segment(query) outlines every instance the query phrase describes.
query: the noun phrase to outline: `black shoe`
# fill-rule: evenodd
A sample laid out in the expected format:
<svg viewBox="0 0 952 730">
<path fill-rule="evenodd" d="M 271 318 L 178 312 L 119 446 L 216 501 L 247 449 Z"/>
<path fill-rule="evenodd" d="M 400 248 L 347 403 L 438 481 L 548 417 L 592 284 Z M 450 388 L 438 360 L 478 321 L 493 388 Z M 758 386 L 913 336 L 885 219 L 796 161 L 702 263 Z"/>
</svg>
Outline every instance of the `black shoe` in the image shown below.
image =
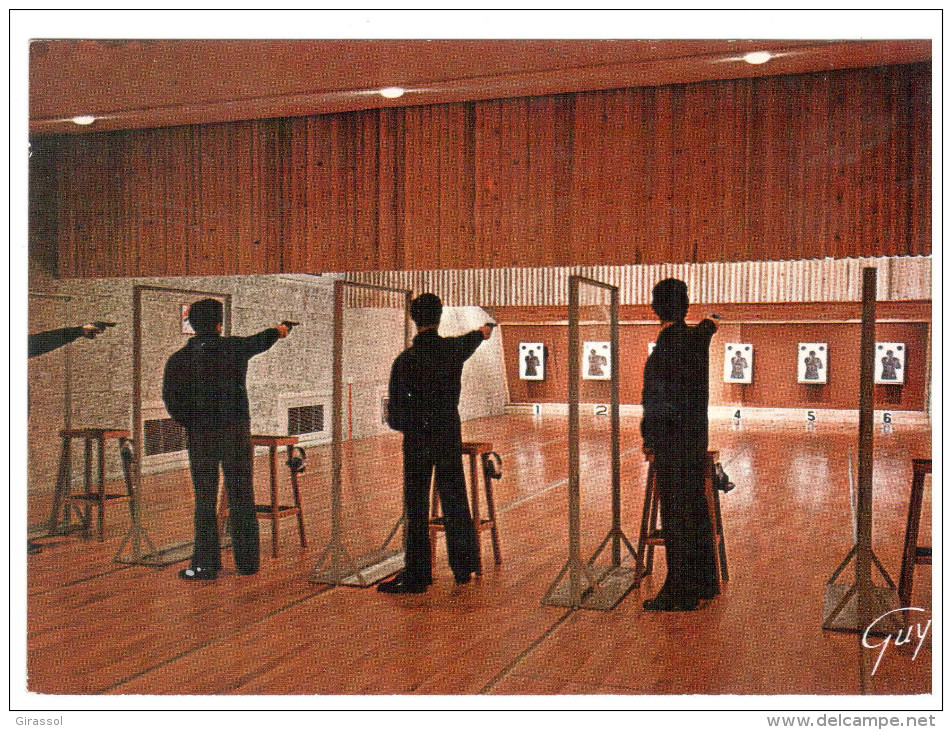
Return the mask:
<svg viewBox="0 0 952 730">
<path fill-rule="evenodd" d="M 454 574 L 454 578 L 457 585 L 463 585 L 468 583 L 472 580 L 473 572 L 468 572 L 465 574 Z"/>
<path fill-rule="evenodd" d="M 653 599 L 649 599 L 643 602 L 643 608 L 647 611 L 692 611 L 698 609 L 699 601 L 695 598 L 676 598 L 660 595 Z"/>
<path fill-rule="evenodd" d="M 217 578 L 218 571 L 199 567 L 191 568 L 191 567 L 179 571 L 178 578 L 188 581 L 211 581 Z"/>
<path fill-rule="evenodd" d="M 401 574 L 387 581 L 382 582 L 377 585 L 377 591 L 390 594 L 416 594 L 425 593 L 427 586 L 427 582 L 409 581 Z"/>
</svg>

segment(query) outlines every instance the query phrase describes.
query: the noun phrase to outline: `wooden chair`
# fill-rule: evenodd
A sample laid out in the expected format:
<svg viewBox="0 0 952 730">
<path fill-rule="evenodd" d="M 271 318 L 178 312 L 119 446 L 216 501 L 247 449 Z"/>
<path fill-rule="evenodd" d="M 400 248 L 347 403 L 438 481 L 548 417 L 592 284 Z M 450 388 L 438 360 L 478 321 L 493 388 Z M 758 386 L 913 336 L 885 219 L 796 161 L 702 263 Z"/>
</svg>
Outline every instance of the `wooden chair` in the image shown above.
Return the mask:
<svg viewBox="0 0 952 730">
<path fill-rule="evenodd" d="M 463 442 L 462 454 L 469 457 L 469 468 L 470 506 L 473 523 L 477 533 L 479 568 L 476 573 L 482 575 L 482 560 L 480 532 L 490 530 L 495 564 L 499 565 L 502 561 L 496 518 L 492 487 L 492 478 L 488 472 L 490 455 L 493 451 L 492 443 L 484 442 Z M 430 534 L 431 556 L 435 553 L 435 539 L 438 532 L 445 531 L 445 525 L 440 513 L 439 493 L 434 487 L 431 502 Z M 481 470 L 483 477 L 483 487 L 488 514 L 488 518 L 482 518 L 479 495 L 479 474 Z"/>
</svg>

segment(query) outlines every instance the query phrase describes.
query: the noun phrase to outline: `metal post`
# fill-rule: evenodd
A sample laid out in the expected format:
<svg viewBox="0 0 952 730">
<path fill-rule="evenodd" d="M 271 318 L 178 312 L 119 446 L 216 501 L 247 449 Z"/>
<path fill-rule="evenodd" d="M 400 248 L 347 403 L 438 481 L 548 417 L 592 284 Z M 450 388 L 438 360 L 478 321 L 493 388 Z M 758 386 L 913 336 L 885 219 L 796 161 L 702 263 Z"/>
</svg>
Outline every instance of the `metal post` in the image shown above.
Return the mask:
<svg viewBox="0 0 952 730">
<path fill-rule="evenodd" d="M 619 291 L 614 287 L 611 291 L 611 364 L 611 439 L 612 461 L 612 568 L 618 568 L 621 564 L 621 525 L 620 440 L 620 393 L 619 313 Z"/>
<path fill-rule="evenodd" d="M 580 352 L 578 323 L 579 309 L 579 279 L 572 277 L 569 282 L 568 369 L 568 430 L 569 446 L 568 451 L 569 489 L 569 565 L 570 593 L 576 606 L 580 602 L 582 589 L 581 580 L 577 566 L 581 562 L 580 549 L 580 503 L 579 446 L 579 413 L 578 400 L 579 396 Z"/>
<path fill-rule="evenodd" d="M 863 633 L 875 622 L 870 633 L 889 633 L 898 629 L 901 623 L 896 613 L 881 621 L 875 619 L 899 606 L 894 583 L 872 550 L 874 393 L 876 291 L 876 268 L 863 268 L 860 373 L 857 494 L 855 532 L 855 545 L 828 581 L 824 602 L 824 629 Z M 835 580 L 847 566 L 852 558 L 854 562 L 854 583 L 850 586 L 836 584 Z M 873 581 L 872 570 L 874 564 L 889 587 L 879 588 Z"/>
</svg>

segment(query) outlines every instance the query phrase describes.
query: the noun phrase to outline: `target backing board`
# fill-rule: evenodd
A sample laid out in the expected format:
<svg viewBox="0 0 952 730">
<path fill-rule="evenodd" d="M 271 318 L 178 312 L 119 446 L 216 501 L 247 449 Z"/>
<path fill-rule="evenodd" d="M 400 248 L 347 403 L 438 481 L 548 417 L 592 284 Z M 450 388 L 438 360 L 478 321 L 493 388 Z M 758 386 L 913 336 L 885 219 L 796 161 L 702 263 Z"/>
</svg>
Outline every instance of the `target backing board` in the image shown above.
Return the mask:
<svg viewBox="0 0 952 730">
<path fill-rule="evenodd" d="M 828 362 L 828 344 L 824 342 L 814 342 L 808 343 L 800 342 L 797 349 L 797 375 L 799 383 L 814 384 L 827 384 Z"/>
<path fill-rule="evenodd" d="M 874 370 L 874 384 L 885 384 L 900 385 L 904 384 L 906 365 L 906 343 L 888 342 L 877 342 L 875 347 Z"/>
<path fill-rule="evenodd" d="M 584 343 L 582 354 L 581 370 L 583 379 L 594 380 L 611 380 L 611 343 L 603 341 L 589 341 Z"/>
<path fill-rule="evenodd" d="M 528 343 L 523 342 L 519 344 L 519 378 L 525 380 L 544 380 L 545 376 L 545 344 L 540 342 Z"/>
<path fill-rule="evenodd" d="M 750 384 L 752 380 L 754 357 L 753 345 L 749 343 L 725 343 L 724 374 L 724 382 Z"/>
</svg>

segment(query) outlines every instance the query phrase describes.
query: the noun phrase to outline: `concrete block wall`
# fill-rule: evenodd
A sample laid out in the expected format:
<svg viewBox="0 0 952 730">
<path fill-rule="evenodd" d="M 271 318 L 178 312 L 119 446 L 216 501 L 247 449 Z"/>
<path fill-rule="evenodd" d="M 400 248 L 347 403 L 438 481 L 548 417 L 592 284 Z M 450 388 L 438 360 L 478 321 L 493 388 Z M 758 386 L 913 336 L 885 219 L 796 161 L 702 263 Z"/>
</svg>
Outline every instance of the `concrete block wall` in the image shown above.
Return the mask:
<svg viewBox="0 0 952 730">
<path fill-rule="evenodd" d="M 81 339 L 61 349 L 31 360 L 29 370 L 29 521 L 33 527 L 48 519 L 59 459 L 59 430 L 68 425 L 131 428 L 133 401 L 133 292 L 136 285 L 231 295 L 231 334 L 247 336 L 287 318 L 301 323 L 290 335 L 251 361 L 247 375 L 253 432 L 286 434 L 288 407 L 324 402 L 324 433 L 301 442 L 306 445 L 330 441 L 333 337 L 333 278 L 302 275 L 269 276 L 62 280 L 36 282 L 30 296 L 29 333 L 101 320 L 118 323 L 93 341 Z M 403 310 L 396 308 L 344 308 L 344 437 L 360 438 L 388 431 L 381 417 L 381 399 L 385 394 L 391 363 L 403 347 Z M 180 307 L 202 298 L 204 294 L 142 290 L 142 402 L 144 418 L 166 418 L 161 399 L 162 374 L 168 357 L 187 342 L 189 335 L 182 332 Z M 503 413 L 507 398 L 498 332 L 471 359 L 464 372 L 461 412 L 464 419 Z M 460 334 L 491 319 L 482 310 L 472 307 L 446 309 L 441 334 Z M 145 472 L 185 467 L 184 451 L 173 455 L 142 459 Z M 110 479 L 121 474 L 117 448 L 110 448 L 106 464 Z M 74 454 L 73 479 L 79 485 L 83 467 Z M 351 398 L 348 411 L 348 379 Z"/>
</svg>

